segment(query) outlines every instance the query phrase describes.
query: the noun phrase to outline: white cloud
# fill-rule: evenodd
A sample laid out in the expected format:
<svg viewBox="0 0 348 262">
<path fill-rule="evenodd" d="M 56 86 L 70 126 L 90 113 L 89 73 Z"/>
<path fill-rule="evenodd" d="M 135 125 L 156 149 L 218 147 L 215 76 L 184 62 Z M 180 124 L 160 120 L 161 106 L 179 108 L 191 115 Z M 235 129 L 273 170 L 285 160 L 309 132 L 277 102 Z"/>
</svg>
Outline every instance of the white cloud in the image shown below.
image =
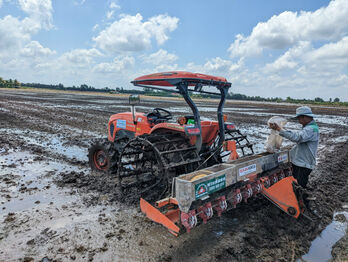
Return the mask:
<svg viewBox="0 0 348 262">
<path fill-rule="evenodd" d="M 137 51 L 141 51 L 151 47 L 152 38 L 155 37 L 158 44 L 163 44 L 168 38 L 167 34 L 176 29 L 179 19 L 175 17 L 171 17 L 167 15 L 159 15 L 151 18 L 147 21 L 143 22 L 143 18 L 139 13 L 134 16 L 128 15 L 123 15 L 120 20 L 116 21 L 104 30 L 100 32 L 98 36 L 92 39 L 96 42 L 98 47 L 111 53 L 117 53 Z"/>
<path fill-rule="evenodd" d="M 179 19 L 168 15 L 160 15 L 145 19 L 140 15 L 122 15 L 110 24 L 105 25 L 106 19 L 95 25 L 95 47 L 90 49 L 75 49 L 58 56 L 55 51 L 34 40 L 34 35 L 44 29 L 48 30 L 53 27 L 51 1 L 17 0 L 21 2 L 17 6 L 25 12 L 26 17 L 20 18 L 9 15 L 0 18 L 0 75 L 28 82 L 57 83 L 61 82 L 65 85 L 79 85 L 85 83 L 96 87 L 113 86 L 113 85 L 130 87 L 129 81 L 140 75 L 161 71 L 184 70 L 226 77 L 233 85 L 232 92 L 271 97 L 279 96 L 283 97 L 312 98 L 319 96 L 324 98 L 335 97 L 348 101 L 348 76 L 347 72 L 348 50 L 348 15 L 346 2 L 340 0 L 332 1 L 327 6 L 312 12 L 284 12 L 256 25 L 250 35 L 238 35 L 229 50 L 232 57 L 240 57 L 237 62 L 224 56 L 208 58 L 200 64 L 194 62 L 181 66 L 177 53 L 169 53 L 162 45 L 167 42 L 171 32 L 177 29 Z M 275 57 L 276 52 L 272 52 L 273 61 L 269 62 L 270 57 L 246 60 L 246 56 L 261 54 L 265 49 L 275 49 L 282 50 L 282 54 Z M 113 0 L 108 6 L 109 18 L 114 18 L 120 8 L 117 1 Z M 131 52 L 148 50 L 152 48 L 156 50 L 147 55 L 139 54 L 131 57 Z M 78 0 L 83 5 L 84 0 Z"/>
<path fill-rule="evenodd" d="M 106 14 L 106 18 L 107 20 L 111 20 L 114 17 L 115 11 L 120 9 L 121 7 L 115 2 L 111 2 L 109 8 L 111 9 L 107 11 Z"/>
<path fill-rule="evenodd" d="M 152 71 L 150 73 L 156 72 L 160 72 L 177 71 L 178 69 L 178 64 L 161 64 L 159 65 L 154 68 L 148 71 Z"/>
<path fill-rule="evenodd" d="M 169 39 L 167 33 L 175 30 L 179 21 L 179 19 L 175 17 L 171 17 L 167 15 L 160 15 L 149 18 L 149 21 L 144 23 L 144 28 L 148 30 L 152 35 L 155 35 L 157 42 L 161 45 L 162 44 Z"/>
<path fill-rule="evenodd" d="M 106 17 L 109 21 L 112 17 L 113 19 L 114 12 L 116 11 L 113 10 L 109 10 L 111 11 L 107 11 L 106 16 Z"/>
<path fill-rule="evenodd" d="M 310 98 L 321 97 L 325 99 L 332 97 L 339 97 L 343 100 L 348 101 L 348 77 L 347 73 L 348 49 L 348 37 L 344 37 L 336 42 L 326 44 L 317 48 L 313 48 L 309 42 L 301 42 L 288 50 L 273 62 L 264 66 L 255 67 L 255 71 L 245 68 L 238 74 L 238 78 L 232 78 L 235 87 L 237 87 L 239 92 L 243 92 L 252 95 L 259 95 L 273 97 L 278 96 L 285 97 L 290 96 L 296 98 Z"/>
<path fill-rule="evenodd" d="M 9 52 L 11 52 L 16 51 L 21 48 L 24 44 L 30 40 L 31 36 L 30 32 L 26 29 L 26 25 L 21 21 L 11 16 L 6 16 L 0 20 L 0 55 L 3 54 L 3 55 L 7 53 L 9 56 Z"/>
<path fill-rule="evenodd" d="M 72 3 L 74 3 L 74 5 L 85 5 L 83 4 L 87 1 L 85 0 L 84 0 L 76 1 L 76 0 Z"/>
<path fill-rule="evenodd" d="M 243 66 L 243 59 L 241 59 L 236 63 L 235 63 L 230 60 L 226 60 L 219 57 L 209 59 L 206 63 L 202 65 L 198 65 L 192 62 L 187 64 L 185 68 L 185 70 L 202 73 L 223 76 L 227 78 L 232 75 L 240 71 Z"/>
<path fill-rule="evenodd" d="M 288 71 L 293 69 L 302 74 L 303 75 L 308 74 L 312 71 L 311 75 L 316 74 L 320 76 L 326 73 L 338 73 L 345 68 L 347 69 L 348 53 L 348 35 L 337 42 L 326 44 L 316 49 L 313 48 L 308 41 L 299 42 L 299 44 L 291 48 L 273 62 L 265 65 L 264 72 L 269 73 L 276 73 L 283 70 Z"/>
<path fill-rule="evenodd" d="M 228 49 L 229 52 L 231 57 L 243 57 L 257 55 L 261 53 L 262 51 L 262 47 L 260 47 L 258 42 L 257 40 L 253 41 L 249 39 L 252 37 L 245 37 L 241 34 L 237 34 L 235 38 L 237 39 L 232 43 Z"/>
<path fill-rule="evenodd" d="M 299 12 L 301 13 L 287 11 L 272 17 L 266 22 L 260 22 L 253 28 L 252 33 L 248 36 L 237 35 L 235 40 L 228 49 L 230 53 L 231 57 L 242 57 L 260 54 L 264 48 L 273 49 L 281 49 L 286 48 L 298 43 L 299 41 L 330 40 L 332 41 L 337 40 L 348 33 L 348 1 L 344 0 L 332 0 L 327 7 L 323 7 L 313 12 Z"/>
<path fill-rule="evenodd" d="M 328 43 L 316 48 L 308 41 L 300 41 L 286 51 L 271 63 L 266 64 L 262 61 L 252 66 L 242 59 L 235 63 L 230 60 L 217 57 L 209 60 L 203 64 L 199 65 L 194 63 L 190 63 L 183 69 L 185 70 L 209 74 L 226 77 L 233 85 L 231 91 L 236 93 L 240 93 L 254 96 L 271 97 L 285 97 L 290 96 L 294 98 L 310 98 L 321 97 L 325 99 L 332 97 L 338 97 L 342 100 L 348 101 L 348 76 L 347 72 L 348 68 L 348 36 L 346 36 L 335 42 Z"/>
<path fill-rule="evenodd" d="M 204 66 L 205 70 L 206 70 L 209 72 L 214 73 L 212 72 L 219 73 L 217 72 L 228 74 L 231 68 L 232 65 L 232 62 L 228 60 L 225 60 L 219 57 L 216 57 L 206 62 Z M 232 67 L 232 68 L 236 68 L 234 67 Z M 235 64 L 234 66 L 236 66 Z"/>
<path fill-rule="evenodd" d="M 95 24 L 92 29 L 94 31 L 95 31 L 99 28 L 99 24 Z"/>
<path fill-rule="evenodd" d="M 50 29 L 52 26 L 51 22 L 52 18 L 52 5 L 50 0 L 19 0 L 19 7 L 28 15 L 21 20 L 15 17 L 8 15 L 0 19 L 0 58 L 5 59 L 9 59 L 21 54 L 21 52 L 27 53 L 29 48 L 35 48 L 33 43 L 30 42 L 33 35 L 37 33 L 42 29 Z M 46 51 L 40 44 L 42 51 L 47 52 Z M 37 52 L 40 47 L 37 46 Z M 24 50 L 24 52 L 22 48 L 28 48 Z"/>
<path fill-rule="evenodd" d="M 51 0 L 19 0 L 20 8 L 30 16 L 24 20 L 28 22 L 30 22 L 34 24 L 41 29 L 41 27 L 45 29 L 49 29 L 52 28 L 52 14 L 53 10 Z"/>
<path fill-rule="evenodd" d="M 78 77 L 88 78 L 92 76 L 91 72 L 93 67 L 95 63 L 96 58 L 99 58 L 103 56 L 97 49 L 91 48 L 93 49 L 75 49 L 70 51 L 63 54 L 57 58 L 49 58 L 38 61 L 25 70 L 26 75 L 31 73 L 34 74 L 46 74 L 49 76 L 54 75 L 58 78 L 60 82 L 64 82 L 64 77 L 66 80 L 72 78 L 78 79 Z M 47 49 L 45 53 L 50 53 Z"/>
<path fill-rule="evenodd" d="M 25 76 L 33 78 L 37 73 L 36 69 L 39 64 L 44 63 L 56 53 L 55 51 L 43 46 L 37 41 L 33 41 L 32 37 L 42 29 L 48 29 L 52 28 L 52 10 L 51 0 L 44 1 L 42 0 L 18 0 L 19 5 L 17 6 L 27 15 L 21 19 L 10 15 L 0 18 L 0 62 L 2 65 L 0 73 L 9 75 L 13 78 L 24 79 Z M 49 68 L 44 68 L 46 73 Z"/>
<path fill-rule="evenodd" d="M 331 43 L 324 45 L 321 47 L 317 49 L 306 55 L 306 59 L 308 63 L 316 63 L 320 65 L 330 64 L 331 65 L 338 66 L 336 65 L 343 66 L 348 66 L 348 36 L 345 36 L 339 41 L 335 43 Z"/>
<path fill-rule="evenodd" d="M 121 7 L 117 4 L 115 2 L 111 2 L 110 5 L 110 9 L 120 9 Z"/>
<path fill-rule="evenodd" d="M 48 48 L 44 48 L 39 42 L 36 41 L 32 41 L 29 43 L 20 51 L 21 55 L 25 57 L 36 58 L 44 57 L 55 54 L 56 52 Z"/>
<path fill-rule="evenodd" d="M 143 58 L 144 62 L 151 64 L 157 65 L 166 64 L 171 64 L 175 62 L 178 58 L 175 54 L 168 53 L 166 50 L 160 49 L 160 50 L 147 56 L 144 56 Z"/>
<path fill-rule="evenodd" d="M 122 57 L 123 56 L 117 56 L 112 63 L 101 63 L 94 66 L 93 70 L 94 72 L 105 73 L 115 73 L 131 68 L 134 64 L 135 60 L 134 58 L 130 56 L 126 56 Z"/>
<path fill-rule="evenodd" d="M 301 41 L 295 46 L 291 48 L 273 62 L 265 65 L 265 72 L 268 73 L 275 73 L 284 70 L 291 70 L 296 68 L 300 62 L 301 61 L 297 61 L 309 51 L 311 50 L 310 42 L 306 41 Z"/>
<path fill-rule="evenodd" d="M 337 92 L 337 96 L 345 96 L 345 99 L 348 100 L 348 76 L 347 72 L 348 50 L 348 37 L 345 37 L 334 43 L 328 43 L 316 49 L 313 49 L 305 53 L 299 58 L 299 62 L 301 65 L 294 76 L 299 79 L 303 79 L 304 82 L 308 83 L 310 82 L 318 88 L 322 88 L 323 93 L 327 93 L 329 89 L 332 93 L 333 88 L 341 88 L 341 90 Z"/>
<path fill-rule="evenodd" d="M 69 52 L 65 53 L 59 58 L 60 62 L 64 65 L 67 63 L 77 65 L 75 66 L 83 67 L 89 65 L 93 62 L 95 57 L 99 57 L 103 55 L 97 49 L 93 48 L 91 49 L 75 49 Z"/>
</svg>

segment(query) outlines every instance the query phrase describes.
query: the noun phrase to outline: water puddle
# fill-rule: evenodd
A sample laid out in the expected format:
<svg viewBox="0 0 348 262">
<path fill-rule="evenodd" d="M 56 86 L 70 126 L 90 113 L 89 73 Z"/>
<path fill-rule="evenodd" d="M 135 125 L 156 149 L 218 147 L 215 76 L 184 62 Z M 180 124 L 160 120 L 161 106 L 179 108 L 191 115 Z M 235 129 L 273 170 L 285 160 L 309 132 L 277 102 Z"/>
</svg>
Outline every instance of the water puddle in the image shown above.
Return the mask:
<svg viewBox="0 0 348 262">
<path fill-rule="evenodd" d="M 46 205 L 52 202 L 55 204 L 63 204 L 76 198 L 76 197 L 70 195 L 68 190 L 58 189 L 54 183 L 52 183 L 52 179 L 61 172 L 72 172 L 70 171 L 81 172 L 80 168 L 70 166 L 61 162 L 57 162 L 53 160 L 38 161 L 34 159 L 38 156 L 24 151 L 17 152 L 12 150 L 9 150 L 7 155 L 3 153 L 0 158 L 0 166 L 2 167 L 0 171 L 0 178 L 2 181 L 0 187 L 0 214 L 6 214 L 9 212 L 16 212 L 37 207 L 41 205 Z"/>
<path fill-rule="evenodd" d="M 248 112 L 245 114 L 252 114 L 253 111 L 267 111 L 267 109 L 259 108 L 239 108 L 231 107 L 227 107 L 222 110 L 226 113 L 235 112 Z M 170 107 L 167 109 L 171 112 L 176 112 L 191 113 L 191 109 L 187 106 L 178 106 L 174 107 Z M 198 104 L 197 106 L 200 112 L 217 112 L 217 106 L 209 107 L 205 106 L 201 106 Z M 147 106 L 138 106 L 135 108 L 143 110 L 147 110 L 151 109 L 151 105 Z"/>
<path fill-rule="evenodd" d="M 315 115 L 315 118 L 316 122 L 325 124 L 329 125 L 333 125 L 348 126 L 348 121 L 347 117 L 342 116 L 328 115 Z M 257 110 L 253 109 L 250 109 L 250 112 L 242 112 L 242 114 L 244 114 L 254 116 L 266 117 L 268 116 L 269 118 L 275 115 L 278 115 L 286 118 L 290 118 L 294 116 L 295 115 L 290 114 L 272 113 L 273 112 L 268 113 L 264 112 L 254 112 Z"/>
<path fill-rule="evenodd" d="M 221 216 L 221 217 L 216 218 L 215 225 L 212 229 L 211 231 L 211 235 L 212 233 L 214 237 L 218 238 L 225 234 L 227 232 L 229 232 L 230 228 L 233 227 L 237 226 L 239 223 L 239 222 L 238 218 L 234 217 L 232 217 L 234 218 Z"/>
<path fill-rule="evenodd" d="M 319 123 L 332 124 L 344 126 L 348 126 L 348 118 L 343 116 L 325 115 L 317 115 L 315 118 Z"/>
<path fill-rule="evenodd" d="M 64 140 L 59 136 L 37 131 L 28 131 L 17 129 L 0 129 L 1 133 L 6 133 L 14 135 L 23 140 L 28 144 L 35 145 L 48 149 L 56 154 L 63 155 L 70 159 L 75 159 L 81 161 L 87 161 L 87 149 L 74 145 L 66 145 Z"/>
<path fill-rule="evenodd" d="M 330 139 L 329 141 L 334 143 L 338 143 L 345 142 L 348 140 L 348 135 L 344 135 L 346 136 L 341 136 L 334 138 Z"/>
<path fill-rule="evenodd" d="M 348 211 L 335 212 L 333 220 L 322 232 L 312 243 L 309 252 L 300 258 L 297 262 L 325 262 L 332 258 L 331 253 L 332 248 L 334 244 L 338 241 L 345 235 L 347 229 Z M 344 215 L 346 219 L 345 222 L 340 221 L 336 220 L 339 215 Z"/>
<path fill-rule="evenodd" d="M 247 108 L 239 107 L 241 108 L 231 107 L 225 107 L 224 110 L 224 112 L 242 111 L 270 111 L 270 109 L 262 108 Z"/>
</svg>

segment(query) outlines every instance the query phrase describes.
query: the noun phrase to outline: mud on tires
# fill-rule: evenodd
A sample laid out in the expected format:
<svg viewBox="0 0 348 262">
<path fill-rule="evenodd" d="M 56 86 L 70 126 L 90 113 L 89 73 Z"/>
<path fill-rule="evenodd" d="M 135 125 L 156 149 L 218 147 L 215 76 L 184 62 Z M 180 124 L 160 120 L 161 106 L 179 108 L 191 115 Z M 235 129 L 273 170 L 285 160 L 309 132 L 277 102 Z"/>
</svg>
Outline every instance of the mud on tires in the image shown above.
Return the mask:
<svg viewBox="0 0 348 262">
<path fill-rule="evenodd" d="M 93 142 L 88 150 L 88 154 L 89 164 L 92 170 L 98 173 L 103 173 L 112 174 L 117 172 L 118 153 L 114 147 L 114 144 L 106 139 L 98 139 Z"/>
</svg>

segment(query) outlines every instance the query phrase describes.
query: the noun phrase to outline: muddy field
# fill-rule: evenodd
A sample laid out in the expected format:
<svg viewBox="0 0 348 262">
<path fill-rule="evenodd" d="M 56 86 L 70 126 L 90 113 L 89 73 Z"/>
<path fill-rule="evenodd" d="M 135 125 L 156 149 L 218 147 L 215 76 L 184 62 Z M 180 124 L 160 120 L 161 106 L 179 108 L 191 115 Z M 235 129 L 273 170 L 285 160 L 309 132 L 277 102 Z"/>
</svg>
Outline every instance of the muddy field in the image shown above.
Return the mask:
<svg viewBox="0 0 348 262">
<path fill-rule="evenodd" d="M 140 212 L 139 207 L 128 206 L 115 200 L 115 182 L 113 178 L 90 173 L 87 162 L 87 149 L 92 139 L 105 136 L 108 119 L 111 114 L 129 110 L 126 97 L 92 95 L 0 89 L 0 261 L 290 261 L 348 261 L 348 238 L 347 229 L 348 207 L 348 108 L 313 107 L 321 133 L 317 167 L 311 175 L 309 185 L 317 199 L 312 207 L 321 218 L 315 223 L 303 218 L 295 221 L 261 197 L 230 211 L 220 218 L 214 218 L 207 224 L 194 229 L 190 234 L 184 234 L 177 238 L 168 233 L 166 229 L 146 219 Z M 254 143 L 256 152 L 262 152 L 264 143 L 269 133 L 265 123 L 273 115 L 291 117 L 296 109 L 295 105 L 240 102 L 228 101 L 225 110 L 229 117 L 249 138 Z M 137 111 L 149 112 L 153 107 L 162 107 L 171 111 L 176 117 L 189 113 L 188 108 L 182 100 L 150 99 L 143 99 Z M 197 101 L 203 119 L 216 119 L 217 101 Z M 296 122 L 288 122 L 287 129 L 301 128 Z M 292 144 L 285 140 L 284 146 Z"/>
</svg>

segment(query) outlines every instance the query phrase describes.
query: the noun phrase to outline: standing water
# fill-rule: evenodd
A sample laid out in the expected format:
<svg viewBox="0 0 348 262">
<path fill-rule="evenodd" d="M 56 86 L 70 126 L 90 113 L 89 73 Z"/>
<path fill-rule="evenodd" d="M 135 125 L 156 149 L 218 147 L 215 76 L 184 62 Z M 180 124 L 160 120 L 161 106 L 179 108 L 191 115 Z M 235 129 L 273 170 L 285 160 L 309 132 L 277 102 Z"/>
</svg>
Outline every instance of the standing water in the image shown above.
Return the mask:
<svg viewBox="0 0 348 262">
<path fill-rule="evenodd" d="M 300 258 L 297 262 L 325 262 L 332 258 L 331 253 L 332 248 L 334 244 L 338 241 L 344 236 L 347 229 L 348 211 L 343 211 L 334 213 L 333 220 L 322 232 L 312 243 L 309 252 Z M 338 215 L 344 215 L 347 220 L 343 222 L 335 220 Z"/>
</svg>

